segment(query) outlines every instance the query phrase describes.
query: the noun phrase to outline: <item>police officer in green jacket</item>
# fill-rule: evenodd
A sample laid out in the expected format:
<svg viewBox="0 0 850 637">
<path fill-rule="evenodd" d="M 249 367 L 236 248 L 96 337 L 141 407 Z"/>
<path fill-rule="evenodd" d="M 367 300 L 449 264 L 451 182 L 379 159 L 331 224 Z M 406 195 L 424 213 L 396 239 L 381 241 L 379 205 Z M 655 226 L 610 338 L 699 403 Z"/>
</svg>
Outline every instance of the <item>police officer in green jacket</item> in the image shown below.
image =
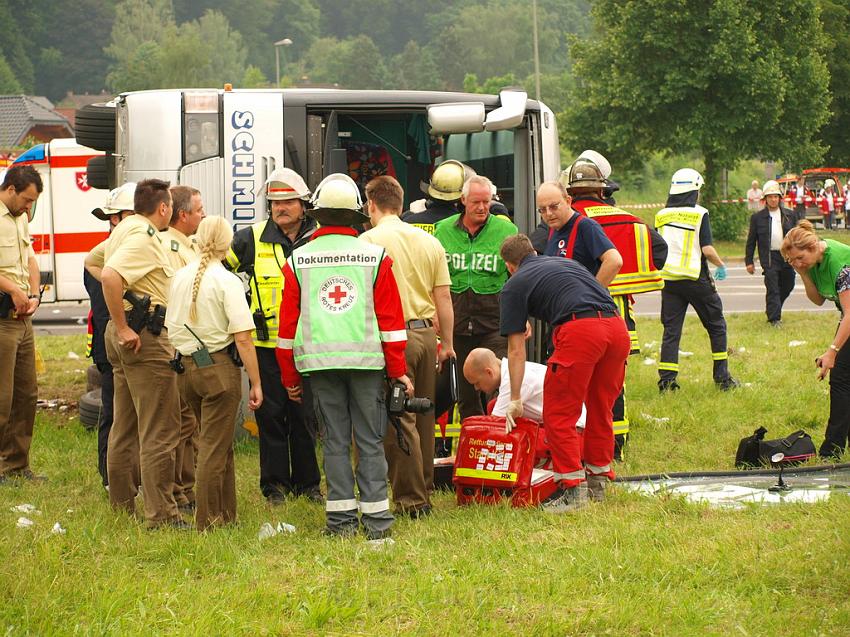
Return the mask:
<svg viewBox="0 0 850 637">
<path fill-rule="evenodd" d="M 507 339 L 500 335 L 499 322 L 500 313 L 499 300 L 501 290 L 508 278 L 507 268 L 500 255 L 500 246 L 505 238 L 518 232 L 516 226 L 504 217 L 492 215 L 490 211 L 492 184 L 488 178 L 475 174 L 463 184 L 461 201 L 465 211 L 436 223 L 435 236 L 445 248 L 451 279 L 451 292 L 455 317 L 454 340 L 458 369 L 462 369 L 467 356 L 473 349 L 481 347 L 492 350 L 498 358 L 507 354 Z M 480 395 L 460 374 L 458 380 L 458 400 L 461 419 L 484 413 Z"/>
<path fill-rule="evenodd" d="M 226 265 L 233 271 L 246 273 L 249 279 L 250 301 L 255 325 L 254 338 L 264 395 L 263 405 L 256 411 L 260 448 L 260 489 L 270 503 L 279 505 L 288 494 L 305 496 L 314 501 L 321 502 L 320 475 L 315 452 L 312 401 L 310 395 L 302 403 L 291 401 L 281 384 L 280 370 L 275 356 L 283 282 L 282 269 L 293 250 L 309 241 L 317 227 L 316 221 L 304 214 L 311 194 L 302 178 L 291 169 L 284 168 L 273 171 L 265 183 L 269 218 L 237 232 L 226 258 Z"/>
</svg>

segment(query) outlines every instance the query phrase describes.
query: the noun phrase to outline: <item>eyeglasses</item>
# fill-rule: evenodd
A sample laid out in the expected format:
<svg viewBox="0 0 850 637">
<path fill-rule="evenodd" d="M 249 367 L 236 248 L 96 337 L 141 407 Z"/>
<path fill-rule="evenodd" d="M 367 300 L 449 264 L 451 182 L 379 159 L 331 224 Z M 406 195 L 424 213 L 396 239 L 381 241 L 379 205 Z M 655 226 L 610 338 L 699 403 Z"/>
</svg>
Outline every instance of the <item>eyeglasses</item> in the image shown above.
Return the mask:
<svg viewBox="0 0 850 637">
<path fill-rule="evenodd" d="M 560 201 L 555 203 L 538 207 L 537 210 L 540 215 L 544 215 L 548 212 L 555 214 L 560 208 L 563 202 Z"/>
</svg>

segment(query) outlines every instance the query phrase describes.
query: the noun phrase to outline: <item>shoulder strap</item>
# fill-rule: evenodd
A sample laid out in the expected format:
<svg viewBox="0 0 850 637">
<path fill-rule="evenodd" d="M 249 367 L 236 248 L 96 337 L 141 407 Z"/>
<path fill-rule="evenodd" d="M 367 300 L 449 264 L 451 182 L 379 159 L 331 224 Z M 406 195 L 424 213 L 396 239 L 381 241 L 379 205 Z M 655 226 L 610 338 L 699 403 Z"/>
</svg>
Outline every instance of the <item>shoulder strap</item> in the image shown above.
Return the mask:
<svg viewBox="0 0 850 637">
<path fill-rule="evenodd" d="M 585 216 L 581 214 L 578 214 L 574 226 L 572 227 L 565 253 L 566 258 L 572 258 L 573 256 L 574 248 L 577 237 L 577 232 L 579 225 L 582 221 Z"/>
</svg>

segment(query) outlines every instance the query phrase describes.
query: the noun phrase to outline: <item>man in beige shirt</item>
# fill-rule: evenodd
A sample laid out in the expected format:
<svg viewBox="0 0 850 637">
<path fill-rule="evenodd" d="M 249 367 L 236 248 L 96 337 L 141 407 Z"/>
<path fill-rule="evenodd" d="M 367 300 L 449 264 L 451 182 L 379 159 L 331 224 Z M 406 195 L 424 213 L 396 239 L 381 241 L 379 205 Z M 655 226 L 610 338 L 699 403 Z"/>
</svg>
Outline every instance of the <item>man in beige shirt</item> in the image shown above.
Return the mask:
<svg viewBox="0 0 850 637">
<path fill-rule="evenodd" d="M 439 241 L 426 232 L 401 220 L 404 194 L 401 186 L 392 176 L 381 176 L 370 181 L 366 187 L 367 203 L 372 229 L 361 235 L 361 239 L 384 247 L 393 261 L 393 272 L 398 285 L 407 332 L 406 358 L 408 375 L 414 385 L 416 396 L 434 401 L 437 367 L 450 357 L 455 358 L 453 343 L 454 316 L 450 292 L 451 281 L 443 248 Z M 409 514 L 415 519 L 431 512 L 430 494 L 433 490 L 434 412 L 430 410 L 422 414 L 405 413 L 399 421 L 410 449 L 409 456 L 399 448 L 396 433 L 388 430 L 384 443 L 396 512 Z M 438 358 L 435 327 L 435 317 L 439 326 L 442 345 Z"/>
<path fill-rule="evenodd" d="M 175 271 L 194 261 L 199 257 L 195 235 L 201 220 L 206 216 L 200 191 L 190 186 L 178 185 L 170 188 L 173 205 L 173 214 L 163 239 Z M 175 467 L 175 500 L 181 512 L 190 513 L 195 509 L 195 496 L 194 489 L 198 422 L 190 406 L 181 396 L 181 426 L 179 442 L 176 450 Z"/>
<path fill-rule="evenodd" d="M 110 489 L 110 501 L 115 508 L 135 512 L 134 500 L 140 477 L 143 488 L 145 516 L 148 528 L 167 526 L 188 530 L 192 528 L 180 516 L 174 496 L 175 454 L 180 432 L 180 405 L 175 374 L 168 364 L 174 352 L 168 340 L 166 329 L 158 329 L 149 310 L 145 327 L 138 332 L 131 328 L 125 314 L 133 308 L 124 292 L 129 292 L 138 298 L 150 296 L 150 308 L 164 309 L 168 303 L 170 280 L 175 272 L 159 232 L 166 229 L 172 215 L 172 201 L 167 182 L 155 178 L 138 182 L 134 197 L 134 214 L 117 225 L 106 248 L 102 281 L 104 296 L 111 318 L 106 331 L 107 356 L 114 369 L 114 420 L 108 443 L 107 467 Z"/>
<path fill-rule="evenodd" d="M 31 244 L 28 223 L 29 212 L 43 188 L 40 176 L 32 166 L 13 166 L 7 171 L 0 188 L 0 484 L 11 478 L 43 480 L 42 476 L 34 475 L 29 466 L 29 454 L 35 417 L 37 396 L 37 381 L 35 367 L 35 349 L 31 317 L 40 303 L 40 273 Z"/>
</svg>

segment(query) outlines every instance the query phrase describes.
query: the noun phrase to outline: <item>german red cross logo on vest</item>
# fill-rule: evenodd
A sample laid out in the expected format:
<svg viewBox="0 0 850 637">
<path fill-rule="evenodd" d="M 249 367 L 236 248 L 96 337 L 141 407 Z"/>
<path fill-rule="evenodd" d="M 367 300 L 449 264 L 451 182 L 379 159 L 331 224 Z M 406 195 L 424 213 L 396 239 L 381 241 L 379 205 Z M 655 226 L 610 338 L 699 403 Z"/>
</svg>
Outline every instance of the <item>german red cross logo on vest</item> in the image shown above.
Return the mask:
<svg viewBox="0 0 850 637">
<path fill-rule="evenodd" d="M 349 310 L 353 305 L 357 299 L 357 290 L 353 282 L 348 277 L 336 275 L 330 277 L 323 282 L 319 289 L 318 300 L 321 308 L 327 312 L 333 314 L 343 313 Z"/>
</svg>

